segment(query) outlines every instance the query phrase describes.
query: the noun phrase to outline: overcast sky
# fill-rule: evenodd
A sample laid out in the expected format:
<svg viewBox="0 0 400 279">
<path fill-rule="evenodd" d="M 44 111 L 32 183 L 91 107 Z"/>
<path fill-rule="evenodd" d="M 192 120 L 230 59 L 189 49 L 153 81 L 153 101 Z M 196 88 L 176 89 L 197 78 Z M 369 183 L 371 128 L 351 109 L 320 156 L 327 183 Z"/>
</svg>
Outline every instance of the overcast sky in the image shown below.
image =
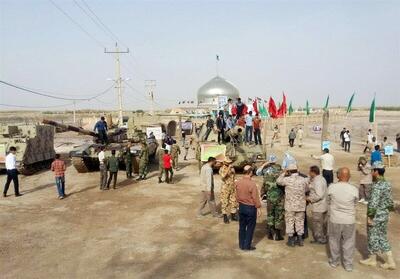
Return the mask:
<svg viewBox="0 0 400 279">
<path fill-rule="evenodd" d="M 281 92 L 285 91 L 289 100 L 296 106 L 304 106 L 307 98 L 312 106 L 322 106 L 329 93 L 332 105 L 346 105 L 352 93 L 356 92 L 355 106 L 369 106 L 376 91 L 378 105 L 400 105 L 400 1 L 299 1 L 159 1 L 151 1 L 85 0 L 95 13 L 120 40 L 121 49 L 128 46 L 131 53 L 121 55 L 122 76 L 132 78 L 124 91 L 124 106 L 129 109 L 149 109 L 149 104 L 144 94 L 144 79 L 158 80 L 155 95 L 157 103 L 163 107 L 173 107 L 180 100 L 195 100 L 197 89 L 215 75 L 215 55 L 220 54 L 220 74 L 238 87 L 242 97 L 281 97 Z M 115 41 L 98 27 L 90 19 L 73 1 L 53 0 L 89 33 L 92 39 L 75 25 L 48 0 L 0 0 L 0 79 L 42 91 L 76 97 L 92 96 L 111 86 L 113 82 L 106 79 L 115 77 L 115 65 L 111 54 L 104 54 L 103 46 L 112 49 Z M 0 85 L 0 103 L 31 106 L 45 106 L 62 105 L 71 102 L 50 99 L 25 93 Z M 115 108 L 117 104 L 116 94 L 114 90 L 96 100 L 78 103 L 79 108 Z M 83 0 L 75 0 L 84 8 Z"/>
</svg>

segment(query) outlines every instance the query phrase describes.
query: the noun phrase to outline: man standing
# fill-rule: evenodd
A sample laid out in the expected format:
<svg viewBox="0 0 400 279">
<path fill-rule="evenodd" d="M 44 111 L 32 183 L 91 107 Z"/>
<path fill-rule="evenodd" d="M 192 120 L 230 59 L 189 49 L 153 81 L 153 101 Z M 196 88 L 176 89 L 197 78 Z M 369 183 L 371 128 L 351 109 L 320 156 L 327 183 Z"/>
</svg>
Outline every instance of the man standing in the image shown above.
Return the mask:
<svg viewBox="0 0 400 279">
<path fill-rule="evenodd" d="M 346 271 L 351 272 L 353 269 L 353 259 L 355 247 L 355 235 L 356 231 L 355 224 L 356 206 L 358 199 L 358 189 L 354 186 L 348 183 L 350 176 L 350 170 L 347 168 L 340 168 L 338 171 L 338 182 L 331 185 L 328 190 L 328 201 L 330 216 L 328 228 L 329 244 L 331 256 L 329 260 L 330 267 L 336 268 L 340 262 L 341 249 L 343 252 L 343 264 Z"/>
<path fill-rule="evenodd" d="M 164 150 L 163 161 L 164 170 L 166 175 L 166 183 L 168 184 L 172 183 L 173 173 L 172 164 L 173 160 L 171 155 L 168 152 L 168 150 Z"/>
<path fill-rule="evenodd" d="M 197 162 L 198 160 L 198 168 L 200 174 L 202 168 L 201 153 L 201 146 L 200 142 L 197 142 L 196 147 L 196 157 L 195 155 Z"/>
<path fill-rule="evenodd" d="M 54 173 L 56 182 L 56 185 L 58 193 L 58 197 L 60 200 L 65 198 L 66 194 L 65 193 L 65 174 L 66 166 L 64 162 L 65 161 L 60 160 L 60 154 L 56 154 L 55 156 L 55 160 L 53 161 L 51 165 L 51 169 Z"/>
<path fill-rule="evenodd" d="M 211 132 L 214 128 L 214 121 L 215 120 L 211 119 L 211 115 L 208 115 L 207 118 L 206 127 L 207 129 L 205 134 L 202 140 L 204 141 L 208 141 L 207 140 Z"/>
<path fill-rule="evenodd" d="M 367 150 L 372 151 L 372 149 L 374 145 L 375 140 L 373 139 L 376 137 L 374 137 L 371 129 L 369 129 L 367 133 L 367 142 L 365 147 L 363 153 L 366 153 Z"/>
<path fill-rule="evenodd" d="M 259 193 L 256 183 L 252 180 L 253 170 L 248 164 L 244 168 L 244 176 L 240 180 L 235 182 L 236 186 L 237 200 L 239 204 L 239 248 L 242 250 L 255 250 L 255 247 L 251 246 L 254 232 L 256 224 L 257 216 L 261 216 L 261 205 Z"/>
<path fill-rule="evenodd" d="M 124 151 L 124 160 L 126 168 L 126 174 L 127 178 L 132 178 L 132 160 L 133 160 L 131 152 L 131 143 L 128 143 L 128 144 L 125 150 Z"/>
<path fill-rule="evenodd" d="M 179 155 L 181 154 L 181 150 L 179 146 L 174 139 L 171 149 L 171 154 L 173 165 L 173 169 L 178 170 L 178 163 Z"/>
<path fill-rule="evenodd" d="M 347 130 L 346 128 L 343 128 L 341 132 L 340 131 L 341 146 L 343 149 L 345 145 L 344 135 Z"/>
<path fill-rule="evenodd" d="M 326 181 L 320 174 L 320 170 L 318 166 L 311 166 L 309 172 L 310 179 L 309 188 L 309 194 L 306 200 L 311 203 L 312 209 L 312 219 L 313 235 L 314 241 L 311 241 L 311 243 L 320 244 L 327 244 L 326 230 L 327 220 L 326 221 L 328 207 L 327 202 L 327 185 Z"/>
<path fill-rule="evenodd" d="M 94 131 L 98 133 L 101 144 L 106 144 L 108 140 L 107 135 L 108 128 L 107 126 L 107 122 L 106 122 L 104 117 L 102 116 L 98 122 L 97 121 L 94 127 Z"/>
<path fill-rule="evenodd" d="M 297 134 L 298 144 L 300 148 L 302 147 L 303 143 L 304 132 L 301 127 L 297 130 Z"/>
<path fill-rule="evenodd" d="M 349 152 L 350 153 L 351 140 L 350 131 L 348 130 L 344 133 L 343 138 L 344 136 L 344 148 L 345 152 Z"/>
<path fill-rule="evenodd" d="M 18 171 L 16 167 L 16 147 L 12 146 L 9 149 L 9 153 L 6 157 L 5 164 L 7 174 L 7 178 L 3 193 L 3 197 L 6 197 L 11 181 L 13 181 L 14 187 L 15 196 L 17 197 L 22 195 L 19 192 L 19 188 Z"/>
<path fill-rule="evenodd" d="M 189 141 L 185 141 L 184 146 L 185 151 L 184 156 L 184 161 L 187 161 L 187 157 L 189 152 L 190 147 L 191 147 L 193 142 L 193 138 L 192 137 Z"/>
<path fill-rule="evenodd" d="M 364 204 L 368 204 L 372 182 L 372 176 L 371 172 L 372 168 L 365 157 L 360 157 L 358 163 L 358 170 L 360 173 L 359 199 L 360 198 L 359 202 Z"/>
<path fill-rule="evenodd" d="M 141 152 L 139 158 L 139 176 L 137 180 L 137 181 L 144 180 L 145 180 L 148 173 L 149 154 L 149 150 L 147 145 L 145 141 L 141 142 Z"/>
<path fill-rule="evenodd" d="M 234 128 L 235 124 L 231 115 L 229 115 L 226 121 L 226 131 L 228 131 Z"/>
<path fill-rule="evenodd" d="M 277 183 L 285 188 L 285 214 L 286 232 L 288 235 L 288 239 L 287 246 L 294 247 L 297 242 L 299 246 L 304 246 L 303 236 L 304 232 L 304 225 L 306 205 L 306 196 L 305 196 L 307 184 L 307 179 L 299 175 L 297 165 L 292 162 L 287 168 L 277 179 Z M 297 237 L 293 236 L 297 232 Z"/>
<path fill-rule="evenodd" d="M 198 210 L 198 215 L 203 217 L 203 210 L 207 203 L 213 217 L 219 217 L 218 213 L 217 215 L 216 207 L 214 189 L 214 183 L 213 168 L 217 160 L 213 157 L 209 157 L 207 163 L 203 165 L 201 169 L 200 180 L 200 184 L 203 189 L 201 195 L 200 206 Z"/>
<path fill-rule="evenodd" d="M 246 105 L 241 102 L 241 98 L 237 98 L 236 109 L 236 117 L 237 119 L 242 118 L 240 117 L 244 115 L 244 110 L 245 112 Z"/>
<path fill-rule="evenodd" d="M 274 155 L 270 155 L 267 162 L 257 169 L 256 176 L 263 176 L 263 186 L 261 191 L 261 195 L 266 195 L 267 207 L 267 233 L 268 239 L 273 240 L 275 235 L 275 240 L 279 241 L 283 240 L 284 216 L 285 209 L 284 208 L 284 189 L 278 185 L 276 181 L 282 171 L 282 169 L 280 165 L 276 163 L 278 158 Z"/>
<path fill-rule="evenodd" d="M 255 142 L 256 145 L 262 145 L 261 136 L 261 124 L 262 122 L 259 116 L 259 114 L 256 114 L 256 116 L 254 120 L 253 121 L 254 134 Z"/>
<path fill-rule="evenodd" d="M 218 144 L 224 143 L 225 139 L 225 134 L 226 124 L 225 120 L 223 116 L 223 115 L 222 111 L 218 116 L 216 121 L 216 125 L 218 133 Z"/>
<path fill-rule="evenodd" d="M 250 143 L 252 141 L 253 127 L 253 122 L 252 111 L 250 111 L 245 117 L 245 122 L 246 126 L 245 131 L 245 139 L 247 143 Z"/>
<path fill-rule="evenodd" d="M 291 130 L 288 137 L 289 139 L 289 143 L 290 147 L 294 147 L 294 142 L 296 137 L 296 133 L 293 128 L 292 130 L 291 128 Z"/>
<path fill-rule="evenodd" d="M 226 158 L 222 166 L 219 171 L 220 177 L 221 175 L 222 185 L 220 194 L 221 206 L 224 223 L 227 224 L 229 223 L 229 219 L 228 215 L 230 212 L 232 221 L 238 221 L 236 213 L 238 206 L 236 198 L 235 175 L 235 170 L 232 165 L 232 159 Z"/>
<path fill-rule="evenodd" d="M 382 156 L 380 150 L 380 146 L 378 145 L 376 145 L 374 149 L 375 149 L 371 154 L 371 165 L 372 165 L 376 162 L 382 162 Z"/>
<path fill-rule="evenodd" d="M 273 146 L 275 141 L 278 139 L 279 135 L 279 130 L 278 125 L 275 125 L 273 131 L 273 136 L 271 140 L 271 149 Z"/>
<path fill-rule="evenodd" d="M 373 166 L 373 172 L 372 174 L 374 182 L 373 186 L 367 212 L 367 220 L 368 250 L 370 255 L 368 259 L 360 261 L 361 264 L 371 266 L 376 266 L 377 264 L 376 257 L 378 253 L 382 253 L 386 256 L 385 263 L 381 267 L 385 269 L 389 269 L 394 270 L 396 267 L 391 250 L 391 247 L 387 237 L 387 229 L 389 218 L 389 212 L 394 210 L 394 204 L 392 194 L 392 188 L 390 183 L 384 178 L 385 168 L 381 162 L 376 162 Z"/>
<path fill-rule="evenodd" d="M 320 156 L 310 155 L 315 159 L 320 160 L 320 162 L 322 170 L 322 175 L 326 180 L 328 187 L 332 182 L 333 184 L 333 173 L 334 165 L 335 161 L 333 155 L 330 154 L 328 148 L 326 148 L 323 150 L 324 154 Z"/>
<path fill-rule="evenodd" d="M 107 168 L 109 171 L 109 176 L 107 184 L 107 191 L 110 187 L 111 182 L 113 179 L 113 189 L 116 189 L 117 178 L 119 167 L 119 161 L 117 157 L 114 155 L 116 155 L 116 151 L 114 150 L 111 151 L 111 156 L 107 161 Z"/>
<path fill-rule="evenodd" d="M 162 144 L 161 148 L 158 148 L 157 152 L 157 156 L 159 165 L 159 172 L 158 179 L 158 183 L 163 183 L 163 182 L 162 178 L 165 170 L 164 167 L 164 163 L 163 159 L 165 152 L 165 144 L 166 143 Z"/>
<path fill-rule="evenodd" d="M 100 190 L 106 190 L 107 186 L 107 180 L 108 172 L 105 157 L 104 146 L 100 146 L 100 151 L 98 155 L 99 164 L 100 176 Z"/>
</svg>

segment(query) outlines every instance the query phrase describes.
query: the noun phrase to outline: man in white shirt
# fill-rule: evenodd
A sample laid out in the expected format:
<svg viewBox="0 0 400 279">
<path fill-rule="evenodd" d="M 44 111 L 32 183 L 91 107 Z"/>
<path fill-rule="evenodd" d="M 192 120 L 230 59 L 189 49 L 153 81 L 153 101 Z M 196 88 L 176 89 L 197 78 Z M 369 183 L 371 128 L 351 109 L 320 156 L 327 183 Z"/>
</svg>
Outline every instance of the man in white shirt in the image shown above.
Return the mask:
<svg viewBox="0 0 400 279">
<path fill-rule="evenodd" d="M 325 178 L 328 185 L 329 186 L 332 182 L 333 184 L 333 172 L 335 161 L 333 155 L 330 154 L 328 148 L 326 148 L 323 150 L 324 154 L 320 156 L 310 155 L 315 159 L 320 160 L 320 162 L 322 170 L 322 176 Z"/>
<path fill-rule="evenodd" d="M 14 187 L 15 196 L 17 197 L 22 195 L 19 192 L 18 169 L 17 171 L 16 164 L 16 148 L 13 146 L 9 148 L 9 153 L 6 157 L 6 161 L 5 163 L 7 174 L 7 178 L 6 183 L 4 188 L 3 197 L 6 197 L 11 181 L 13 181 Z"/>
<path fill-rule="evenodd" d="M 108 177 L 107 169 L 106 165 L 105 158 L 104 146 L 100 146 L 100 151 L 98 155 L 99 164 L 100 174 L 100 190 L 106 190 L 107 186 L 107 175 Z"/>
<path fill-rule="evenodd" d="M 208 202 L 209 208 L 213 217 L 219 217 L 216 210 L 215 196 L 214 191 L 214 186 L 213 167 L 217 160 L 213 157 L 209 157 L 207 163 L 202 166 L 200 177 L 200 182 L 202 189 L 201 197 L 200 206 L 198 210 L 198 216 L 204 216 L 203 210 Z"/>
<path fill-rule="evenodd" d="M 355 248 L 355 236 L 356 228 L 355 226 L 356 206 L 359 196 L 357 187 L 354 186 L 348 183 L 350 176 L 350 170 L 347 168 L 340 168 L 338 171 L 338 176 L 339 182 L 331 185 L 328 190 L 328 196 L 329 212 L 330 216 L 328 228 L 329 244 L 331 255 L 329 262 L 331 267 L 335 268 L 339 265 L 340 261 L 341 250 L 343 250 L 343 263 L 345 270 L 351 272 L 353 269 L 353 259 Z"/>
<path fill-rule="evenodd" d="M 253 120 L 252 111 L 251 111 L 246 115 L 245 120 L 246 125 L 245 130 L 245 140 L 248 144 L 249 143 L 252 141 L 253 127 Z"/>
</svg>

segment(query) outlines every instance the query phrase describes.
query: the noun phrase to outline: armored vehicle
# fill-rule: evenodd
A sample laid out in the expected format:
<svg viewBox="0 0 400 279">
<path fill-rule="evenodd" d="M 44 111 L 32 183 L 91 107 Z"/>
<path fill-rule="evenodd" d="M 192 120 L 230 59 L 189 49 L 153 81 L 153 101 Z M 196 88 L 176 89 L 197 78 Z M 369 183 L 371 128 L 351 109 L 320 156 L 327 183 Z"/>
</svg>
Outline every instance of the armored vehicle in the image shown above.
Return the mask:
<svg viewBox="0 0 400 279">
<path fill-rule="evenodd" d="M 55 156 L 54 145 L 54 133 L 55 135 L 54 127 L 47 125 L 0 125 L 0 169 L 5 169 L 5 157 L 10 147 L 12 146 L 16 147 L 17 151 L 16 155 L 17 161 L 17 167 L 20 173 L 26 175 L 30 175 L 44 168 L 49 168 L 50 165 Z"/>
<path fill-rule="evenodd" d="M 146 134 L 141 131 L 134 128 L 128 124 L 128 128 L 112 128 L 107 131 L 108 143 L 105 145 L 100 144 L 98 134 L 93 131 L 70 125 L 66 125 L 53 121 L 44 119 L 43 123 L 54 126 L 66 131 L 73 131 L 85 135 L 93 136 L 93 143 L 87 143 L 76 147 L 69 153 L 72 163 L 76 170 L 80 173 L 95 171 L 99 169 L 98 153 L 101 146 L 105 146 L 106 157 L 111 155 L 111 150 L 116 150 L 116 156 L 120 158 L 120 167 L 125 168 L 122 155 L 129 142 L 132 143 L 131 149 L 131 153 L 134 157 L 133 163 L 134 171 L 138 173 L 138 163 L 136 159 L 140 153 L 141 146 L 141 142 L 147 142 L 149 149 L 150 160 L 155 156 L 158 145 L 157 141 L 154 139 L 147 139 Z"/>
</svg>

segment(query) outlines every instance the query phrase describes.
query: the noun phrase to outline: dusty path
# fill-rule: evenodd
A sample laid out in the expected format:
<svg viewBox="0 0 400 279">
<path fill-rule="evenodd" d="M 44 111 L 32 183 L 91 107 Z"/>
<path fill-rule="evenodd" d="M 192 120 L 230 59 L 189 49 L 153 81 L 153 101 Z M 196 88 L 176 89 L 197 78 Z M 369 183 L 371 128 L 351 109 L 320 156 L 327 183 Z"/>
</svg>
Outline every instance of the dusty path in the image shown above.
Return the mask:
<svg viewBox="0 0 400 279">
<path fill-rule="evenodd" d="M 333 269 L 328 266 L 325 247 L 311 245 L 308 238 L 304 247 L 288 248 L 285 243 L 267 240 L 264 234 L 264 216 L 258 221 L 255 238 L 256 252 L 241 252 L 237 247 L 237 223 L 223 225 L 222 220 L 210 217 L 196 218 L 196 211 L 199 192 L 199 176 L 193 160 L 176 173 L 175 185 L 158 184 L 154 171 L 148 180 L 140 183 L 125 179 L 123 171 L 119 173 L 119 189 L 100 192 L 97 185 L 98 173 L 78 174 L 71 166 L 67 172 L 67 191 L 70 195 L 66 200 L 58 201 L 52 175 L 49 171 L 21 179 L 23 196 L 19 198 L 12 196 L 0 199 L 0 278 L 208 278 L 396 278 L 400 277 L 400 270 L 390 272 L 361 266 L 357 263 L 366 252 L 365 205 L 358 205 L 357 246 L 354 273 L 347 273 L 341 268 Z M 397 262 L 400 266 L 400 220 L 398 214 L 391 214 L 389 236 Z M 303 171 L 311 164 L 316 162 L 309 157 L 319 142 L 309 141 L 302 150 L 296 147 L 291 151 L 297 158 Z M 355 169 L 355 162 L 360 154 L 346 154 L 338 149 L 333 149 L 338 166 L 348 165 Z M 400 187 L 399 168 L 388 169 L 387 176 L 393 183 L 396 201 L 400 199 Z M 276 154 L 281 155 L 283 150 L 277 146 Z M 358 175 L 354 173 L 353 180 L 357 180 Z"/>
</svg>

